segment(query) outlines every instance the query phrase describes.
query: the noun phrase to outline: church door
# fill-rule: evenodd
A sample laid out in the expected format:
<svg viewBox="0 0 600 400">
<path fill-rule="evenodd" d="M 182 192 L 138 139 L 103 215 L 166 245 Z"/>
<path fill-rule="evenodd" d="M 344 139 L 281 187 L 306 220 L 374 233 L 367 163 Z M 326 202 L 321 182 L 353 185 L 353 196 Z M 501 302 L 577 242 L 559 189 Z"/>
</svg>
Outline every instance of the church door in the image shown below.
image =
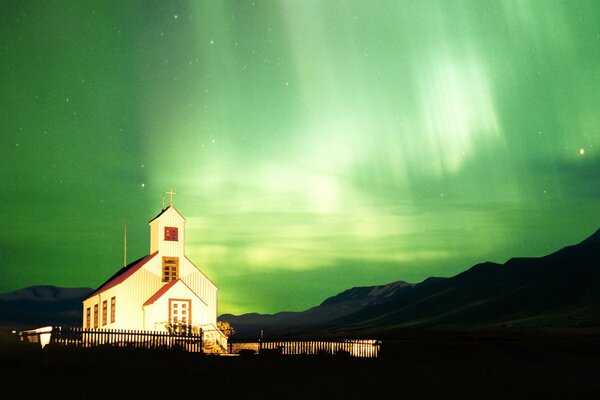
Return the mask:
<svg viewBox="0 0 600 400">
<path fill-rule="evenodd" d="M 191 300 L 181 299 L 169 299 L 169 319 L 170 323 L 175 324 L 187 324 L 191 323 Z"/>
</svg>

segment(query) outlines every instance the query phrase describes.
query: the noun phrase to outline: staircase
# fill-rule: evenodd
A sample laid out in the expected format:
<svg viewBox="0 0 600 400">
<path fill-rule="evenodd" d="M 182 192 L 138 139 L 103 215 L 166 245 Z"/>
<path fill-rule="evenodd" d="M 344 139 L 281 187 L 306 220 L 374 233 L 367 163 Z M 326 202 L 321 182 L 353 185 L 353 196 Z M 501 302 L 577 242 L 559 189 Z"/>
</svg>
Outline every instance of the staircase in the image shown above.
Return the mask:
<svg viewBox="0 0 600 400">
<path fill-rule="evenodd" d="M 198 325 L 186 324 L 171 324 L 167 322 L 163 322 L 155 324 L 155 330 L 163 330 L 172 334 L 185 334 L 202 335 L 202 350 L 204 354 L 228 354 L 228 340 L 226 335 L 213 324 Z"/>
<path fill-rule="evenodd" d="M 209 325 L 202 325 L 203 341 L 203 350 L 204 354 L 209 354 L 213 355 L 220 354 L 228 354 L 227 338 L 224 334 L 213 325 L 209 323 Z"/>
<path fill-rule="evenodd" d="M 224 352 L 222 348 L 212 340 L 204 340 L 202 350 L 204 354 L 214 355 L 219 354 L 223 354 Z"/>
</svg>

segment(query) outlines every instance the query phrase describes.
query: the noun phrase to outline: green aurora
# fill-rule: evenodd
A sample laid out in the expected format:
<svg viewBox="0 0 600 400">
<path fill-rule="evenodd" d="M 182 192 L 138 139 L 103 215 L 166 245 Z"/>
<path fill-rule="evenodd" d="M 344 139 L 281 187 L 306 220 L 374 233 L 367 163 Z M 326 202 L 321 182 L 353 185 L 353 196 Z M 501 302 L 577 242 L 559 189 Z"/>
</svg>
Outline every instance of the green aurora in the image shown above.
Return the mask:
<svg viewBox="0 0 600 400">
<path fill-rule="evenodd" d="M 401 281 L 418 282 L 430 276 L 452 276 L 481 261 L 505 262 L 508 258 L 540 256 L 582 240 L 600 227 L 600 1 L 558 0 L 232 1 L 60 1 L 0 1 L 0 223 L 0 292 L 38 284 L 97 287 L 123 265 L 123 229 L 127 226 L 127 261 L 132 261 L 149 253 L 149 221 L 160 212 L 162 193 L 174 188 L 174 205 L 186 218 L 187 256 L 219 286 L 219 314 L 303 310 L 346 288 Z"/>
</svg>

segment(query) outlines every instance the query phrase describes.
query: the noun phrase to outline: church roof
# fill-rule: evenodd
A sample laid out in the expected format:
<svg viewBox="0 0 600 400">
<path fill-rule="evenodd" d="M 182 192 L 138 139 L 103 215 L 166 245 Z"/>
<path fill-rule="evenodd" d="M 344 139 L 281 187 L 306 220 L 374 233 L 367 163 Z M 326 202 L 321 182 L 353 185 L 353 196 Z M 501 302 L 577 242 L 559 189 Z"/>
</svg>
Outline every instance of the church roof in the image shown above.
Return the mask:
<svg viewBox="0 0 600 400">
<path fill-rule="evenodd" d="M 148 299 L 143 305 L 144 306 L 151 305 L 159 299 L 174 286 L 179 283 L 183 285 L 201 301 L 206 304 L 206 302 L 201 298 L 186 284 L 180 279 L 176 279 L 163 286 Z"/>
<path fill-rule="evenodd" d="M 86 299 L 90 298 L 109 289 L 126 280 L 130 276 L 138 270 L 155 256 L 159 252 L 155 252 L 133 262 L 122 268 L 87 297 Z"/>
<path fill-rule="evenodd" d="M 163 286 L 156 292 L 143 304 L 144 306 L 153 304 L 156 300 L 157 300 L 180 280 L 181 279 L 176 279 Z"/>
</svg>

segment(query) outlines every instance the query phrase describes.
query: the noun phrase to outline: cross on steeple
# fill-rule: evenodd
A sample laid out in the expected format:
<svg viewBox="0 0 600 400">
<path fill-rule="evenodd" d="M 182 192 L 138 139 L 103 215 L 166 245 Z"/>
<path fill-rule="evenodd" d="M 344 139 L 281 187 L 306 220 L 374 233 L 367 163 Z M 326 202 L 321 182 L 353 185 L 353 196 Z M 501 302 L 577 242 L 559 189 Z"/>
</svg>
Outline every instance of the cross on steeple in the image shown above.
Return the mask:
<svg viewBox="0 0 600 400">
<path fill-rule="evenodd" d="M 172 186 L 170 189 L 171 190 L 165 193 L 170 195 L 170 206 L 173 206 L 173 195 L 177 194 L 175 193 L 177 192 L 173 192 Z"/>
</svg>

